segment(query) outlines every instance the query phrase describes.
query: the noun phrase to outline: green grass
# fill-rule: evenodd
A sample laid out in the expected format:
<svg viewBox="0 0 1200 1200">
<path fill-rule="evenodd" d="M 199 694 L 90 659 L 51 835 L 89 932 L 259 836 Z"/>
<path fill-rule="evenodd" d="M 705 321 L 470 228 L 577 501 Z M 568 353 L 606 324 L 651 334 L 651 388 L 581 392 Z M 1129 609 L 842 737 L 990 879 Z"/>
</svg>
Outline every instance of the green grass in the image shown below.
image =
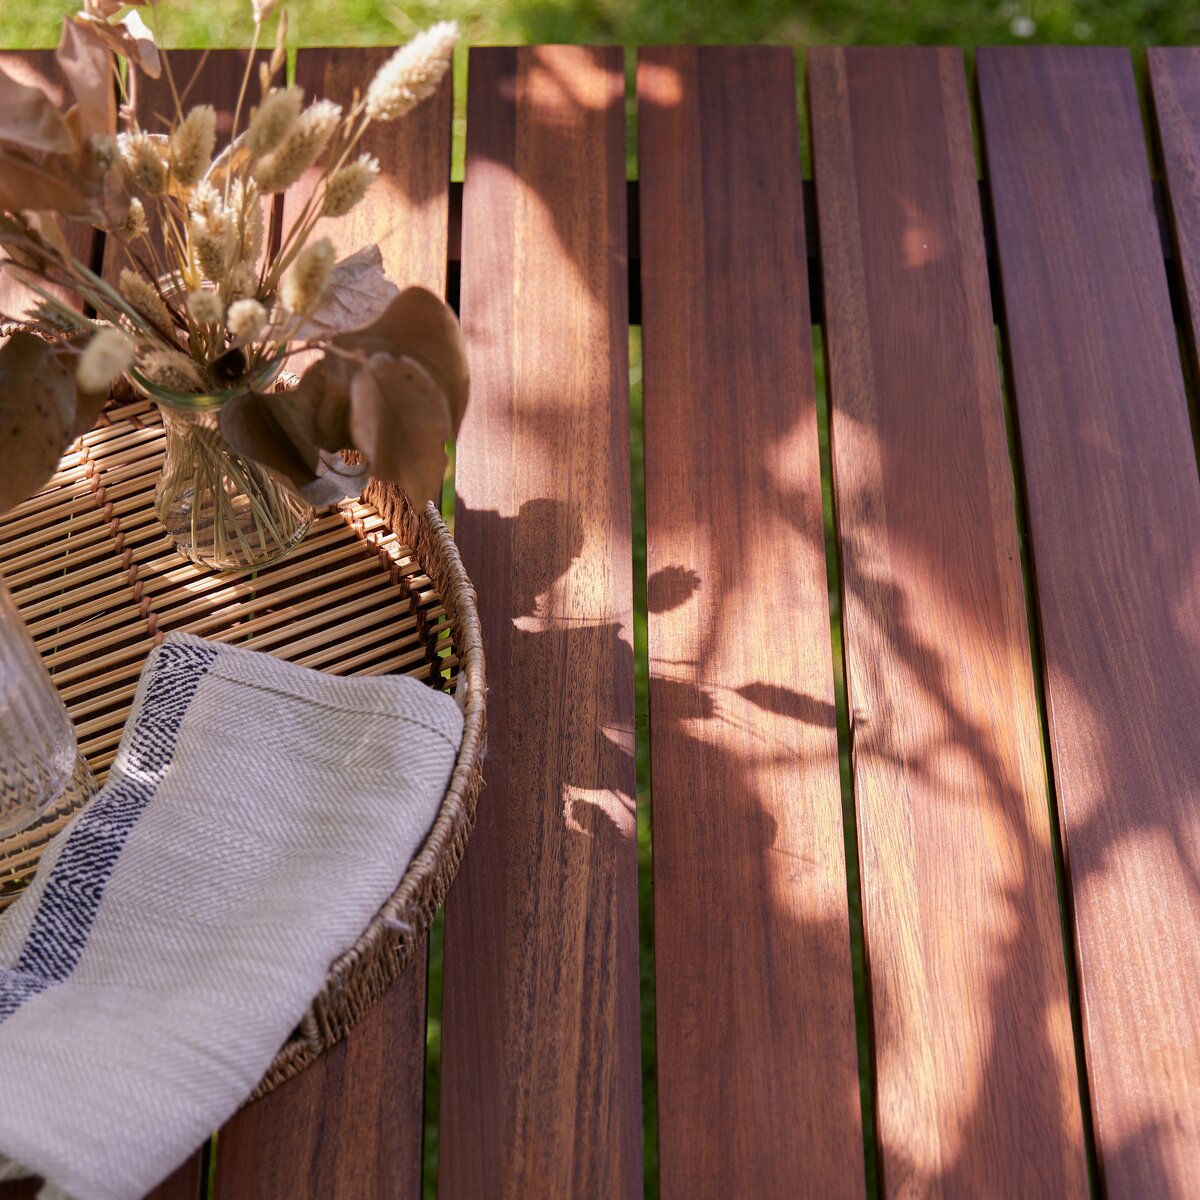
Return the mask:
<svg viewBox="0 0 1200 1200">
<path fill-rule="evenodd" d="M 401 39 L 437 19 L 455 18 L 462 24 L 468 43 L 590 42 L 632 45 L 660 42 L 769 42 L 790 43 L 942 42 L 966 45 L 1036 40 L 1142 46 L 1200 41 L 1200 6 L 1175 0 L 1005 0 L 894 0 L 813 0 L 803 4 L 790 0 L 523 0 L 374 3 L 369 0 L 294 0 L 289 6 L 293 45 L 389 43 Z M 201 0 L 192 3 L 160 6 L 165 44 L 197 46 L 241 44 L 249 35 L 250 0 Z M 7 0 L 0 12 L 0 44 L 14 48 L 44 46 L 55 43 L 61 16 L 80 7 L 74 0 Z"/>
</svg>

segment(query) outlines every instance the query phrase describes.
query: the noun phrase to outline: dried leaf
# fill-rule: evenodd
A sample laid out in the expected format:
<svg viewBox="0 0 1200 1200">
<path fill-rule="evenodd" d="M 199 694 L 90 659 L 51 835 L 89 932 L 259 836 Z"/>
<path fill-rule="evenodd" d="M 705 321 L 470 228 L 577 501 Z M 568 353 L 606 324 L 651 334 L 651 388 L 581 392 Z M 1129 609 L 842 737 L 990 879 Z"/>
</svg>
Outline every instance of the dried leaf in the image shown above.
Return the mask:
<svg viewBox="0 0 1200 1200">
<path fill-rule="evenodd" d="M 5 469 L 0 474 L 0 511 L 5 511 L 41 489 L 53 474 L 64 450 L 70 441 L 75 419 L 76 389 L 72 376 L 43 341 L 29 333 L 15 333 L 0 350 L 0 442 L 5 452 Z"/>
<path fill-rule="evenodd" d="M 50 153 L 71 153 L 75 146 L 68 128 L 57 108 L 40 88 L 19 83 L 0 69 L 0 139 L 32 151 Z"/>
<path fill-rule="evenodd" d="M 76 146 L 82 147 L 84 140 L 82 119 L 78 104 L 70 106 L 63 115 L 63 119 Z"/>
<path fill-rule="evenodd" d="M 452 418 L 448 401 L 440 386 L 420 363 L 410 358 L 377 353 L 356 373 L 352 381 L 350 426 L 354 446 L 367 455 L 373 476 L 399 485 L 415 505 L 421 506 L 439 493 L 446 464 L 444 443 L 452 434 Z"/>
<path fill-rule="evenodd" d="M 103 180 L 103 197 L 102 204 L 105 221 L 110 230 L 119 229 L 129 214 L 132 202 L 130 182 L 126 171 L 119 163 L 115 168 L 106 173 Z"/>
<path fill-rule="evenodd" d="M 105 44 L 113 52 L 126 58 L 141 69 L 148 77 L 158 79 L 161 73 L 161 62 L 152 32 L 138 13 L 134 11 L 129 13 L 119 22 L 112 24 L 105 20 L 87 13 L 80 14 L 80 19 L 88 22 L 88 26 Z"/>
<path fill-rule="evenodd" d="M 60 256 L 64 263 L 70 261 L 72 254 L 56 213 L 48 211 L 26 213 L 32 228 L 48 246 L 52 247 Z"/>
<path fill-rule="evenodd" d="M 380 316 L 370 325 L 334 339 L 338 347 L 371 355 L 380 352 L 398 357 L 404 355 L 418 361 L 433 378 L 444 394 L 451 414 L 453 435 L 457 435 L 468 402 L 469 376 L 465 347 L 460 325 L 453 311 L 443 300 L 424 288 L 411 286 L 395 297 Z"/>
<path fill-rule="evenodd" d="M 259 462 L 283 480 L 308 503 L 322 508 L 362 491 L 366 467 L 350 468 L 340 456 L 323 453 L 310 443 L 296 436 L 280 418 L 288 411 L 286 403 L 295 393 L 250 394 L 227 401 L 221 412 L 222 433 L 234 448 Z"/>
<path fill-rule="evenodd" d="M 386 278 L 378 245 L 369 245 L 336 264 L 331 271 L 323 303 L 301 326 L 294 336 L 296 340 L 326 340 L 337 335 L 360 330 L 379 319 L 398 295 L 398 288 Z"/>
<path fill-rule="evenodd" d="M 299 446 L 280 423 L 271 404 L 272 396 L 254 392 L 249 392 L 227 400 L 221 409 L 220 420 L 222 433 L 234 448 L 299 486 L 314 479 L 319 450 L 314 446 Z"/>
<path fill-rule="evenodd" d="M 135 49 L 129 56 L 142 70 L 148 77 L 158 79 L 161 74 L 161 62 L 158 49 L 155 43 L 153 33 L 138 13 L 134 11 L 127 14 L 120 23 L 126 30 Z"/>
<path fill-rule="evenodd" d="M 85 0 L 85 12 L 90 16 L 106 19 L 116 14 L 124 5 L 124 0 Z M 130 0 L 130 3 L 136 3 L 140 0 Z"/>
<path fill-rule="evenodd" d="M 78 23 L 64 17 L 62 36 L 56 54 L 57 61 L 79 105 L 84 134 L 115 134 L 117 129 L 116 93 L 113 84 L 113 60 L 109 49 L 91 21 Z"/>
<path fill-rule="evenodd" d="M 76 387 L 76 403 L 74 419 L 69 434 L 68 443 L 88 432 L 94 428 L 109 398 L 108 390 L 92 393 L 83 392 Z"/>
<path fill-rule="evenodd" d="M 4 206 L 0 202 L 0 245 L 8 252 L 8 258 L 0 259 L 0 263 L 11 261 L 42 275 L 50 268 L 50 261 L 40 236 L 28 222 L 23 214 L 15 216 L 2 211 Z"/>
<path fill-rule="evenodd" d="M 50 164 L 40 166 L 14 152 L 0 151 L 0 209 L 15 211 L 48 209 L 63 214 L 78 215 L 91 214 L 92 206 L 83 194 L 78 191 L 73 182 L 61 177 L 51 169 Z"/>
<path fill-rule="evenodd" d="M 341 453 L 333 454 L 322 451 L 316 480 L 299 489 L 300 496 L 315 508 L 338 503 L 347 497 L 358 496 L 369 481 L 369 464 L 349 464 Z"/>
<path fill-rule="evenodd" d="M 273 407 L 282 423 L 298 438 L 327 451 L 336 452 L 353 444 L 350 429 L 350 386 L 356 366 L 331 354 L 309 368 L 294 391 L 272 395 Z"/>
</svg>

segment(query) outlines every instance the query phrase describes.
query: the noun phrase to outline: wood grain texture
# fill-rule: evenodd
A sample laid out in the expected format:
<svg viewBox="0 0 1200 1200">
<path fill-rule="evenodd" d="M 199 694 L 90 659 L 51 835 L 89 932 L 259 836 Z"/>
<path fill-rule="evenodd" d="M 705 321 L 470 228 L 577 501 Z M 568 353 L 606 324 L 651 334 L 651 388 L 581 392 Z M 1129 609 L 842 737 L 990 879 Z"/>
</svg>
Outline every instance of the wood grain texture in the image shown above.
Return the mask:
<svg viewBox="0 0 1200 1200">
<path fill-rule="evenodd" d="M 1103 1183 L 1110 1198 L 1195 1195 L 1200 1152 L 1200 751 L 1195 721 L 1200 708 L 1200 490 L 1130 58 L 1119 50 L 1039 47 L 978 52 L 978 74 L 1035 566 L 1055 778 L 1073 903 L 1088 1072 Z"/>
<path fill-rule="evenodd" d="M 442 295 L 445 287 L 448 239 L 450 152 L 452 109 L 452 81 L 448 75 L 437 93 L 400 121 L 375 125 L 368 130 L 355 153 L 372 153 L 380 162 L 381 174 L 364 201 L 345 217 L 319 221 L 315 236 L 331 237 L 341 256 L 373 244 L 379 246 L 387 275 L 399 288 L 418 283 Z M 320 97 L 332 99 L 349 109 L 355 90 L 363 92 L 379 66 L 395 51 L 390 47 L 344 48 L 298 51 L 295 80 L 309 100 Z M 284 228 L 289 226 L 312 185 L 313 173 L 286 194 Z"/>
<path fill-rule="evenodd" d="M 784 48 L 654 48 L 639 53 L 638 85 L 651 740 L 661 1185 L 663 1196 L 861 1196 L 864 1176 L 841 806 L 793 58 Z"/>
<path fill-rule="evenodd" d="M 1200 48 L 1151 48 L 1146 54 L 1158 146 L 1165 182 L 1168 210 L 1186 305 L 1185 339 L 1191 352 L 1194 378 L 1200 376 Z"/>
<path fill-rule="evenodd" d="M 456 536 L 478 595 L 488 659 L 490 750 L 477 824 L 446 908 L 440 1189 L 442 1197 L 639 1196 L 642 1187 L 636 852 L 634 808 L 632 604 L 622 58 L 616 48 L 549 47 L 471 51 L 463 228 L 462 312 L 474 377 L 472 403 L 458 442 Z"/>
<path fill-rule="evenodd" d="M 417 961 L 355 1027 L 349 1036 L 301 1073 L 240 1112 L 220 1133 L 216 1145 L 217 1159 L 215 1196 L 220 1200 L 400 1200 L 421 1195 L 423 1125 L 422 1114 L 425 1021 L 424 1000 L 424 959 Z"/>
<path fill-rule="evenodd" d="M 395 983 L 389 993 L 350 1035 L 348 1046 L 339 1047 L 295 1079 L 243 1110 L 223 1129 L 218 1140 L 217 1197 L 375 1197 L 391 1200 L 421 1194 L 427 953 L 423 950 Z M 382 175 L 355 211 L 336 221 L 323 221 L 317 235 L 331 237 L 340 257 L 372 243 L 379 246 L 389 278 L 402 288 L 416 282 L 440 294 L 445 288 L 447 241 L 451 98 L 449 78 L 437 95 L 396 124 L 379 126 L 369 134 L 363 149 L 379 157 Z M 390 51 L 383 49 L 300 50 L 295 77 L 309 98 L 324 97 L 347 106 Z M 285 197 L 285 230 L 307 191 L 300 186 Z"/>
<path fill-rule="evenodd" d="M 886 1195 L 1087 1196 L 1084 1139 L 1006 432 L 962 58 L 958 49 L 812 49 L 808 71 L 824 285 L 835 494 L 843 579 L 843 610 L 868 967 L 872 996 L 881 1174 Z"/>
<path fill-rule="evenodd" d="M 202 1200 L 207 1194 L 207 1160 L 203 1152 L 193 1155 L 175 1172 L 155 1188 L 145 1200 Z"/>
<path fill-rule="evenodd" d="M 52 50 L 25 50 L 21 51 L 0 51 L 0 70 L 24 85 L 40 88 L 64 112 L 72 101 Z M 6 271 L 0 273 L 0 319 L 9 316 L 18 318 L 24 315 L 30 306 L 39 302 L 39 298 Z M 93 254 L 100 244 L 103 234 L 89 225 L 77 220 L 62 222 L 67 242 L 73 255 L 90 267 Z M 63 297 L 77 307 L 81 307 L 78 295 L 64 287 L 50 284 L 46 289 Z"/>
</svg>

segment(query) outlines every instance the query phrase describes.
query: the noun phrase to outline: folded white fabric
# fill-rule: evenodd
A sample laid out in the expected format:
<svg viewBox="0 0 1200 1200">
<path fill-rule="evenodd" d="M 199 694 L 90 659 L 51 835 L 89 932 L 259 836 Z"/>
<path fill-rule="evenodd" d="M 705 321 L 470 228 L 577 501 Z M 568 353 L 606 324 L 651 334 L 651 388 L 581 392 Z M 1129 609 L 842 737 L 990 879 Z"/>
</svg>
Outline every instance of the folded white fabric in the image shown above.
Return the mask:
<svg viewBox="0 0 1200 1200">
<path fill-rule="evenodd" d="M 240 648 L 173 633 L 149 656 L 108 784 L 53 841 L 30 888 L 0 920 L 0 1154 L 45 1178 L 76 1200 L 134 1200 L 175 1168 L 246 1099 L 324 982 L 329 963 L 355 940 L 395 887 L 433 822 L 461 742 L 462 717 L 452 698 L 400 677 L 336 678 Z"/>
</svg>

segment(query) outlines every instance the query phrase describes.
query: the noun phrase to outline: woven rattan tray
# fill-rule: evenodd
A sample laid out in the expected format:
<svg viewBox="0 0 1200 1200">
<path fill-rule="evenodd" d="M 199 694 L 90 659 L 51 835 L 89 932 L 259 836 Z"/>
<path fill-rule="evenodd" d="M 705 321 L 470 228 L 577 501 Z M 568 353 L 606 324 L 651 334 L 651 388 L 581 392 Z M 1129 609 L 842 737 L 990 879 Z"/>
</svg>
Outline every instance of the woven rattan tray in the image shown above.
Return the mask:
<svg viewBox="0 0 1200 1200">
<path fill-rule="evenodd" d="M 297 1072 L 340 1038 L 401 970 L 421 941 L 461 859 L 481 782 L 485 689 L 475 598 L 451 538 L 432 504 L 417 515 L 398 490 L 374 484 L 361 499 L 317 518 L 308 536 L 286 560 L 251 573 L 217 574 L 184 559 L 173 549 L 156 518 L 151 504 L 164 449 L 158 411 L 147 401 L 111 404 L 100 424 L 70 450 L 44 492 L 0 518 L 0 569 L 74 720 L 82 753 L 101 784 L 113 760 L 144 659 L 153 644 L 174 629 L 251 646 L 335 674 L 406 673 L 453 693 L 465 712 L 464 738 L 450 785 L 430 836 L 407 870 L 397 863 L 398 888 L 355 944 L 331 966 L 324 988 L 254 1094 L 261 1094 Z M 36 826 L 0 842 L 0 908 L 12 901 L 32 874 L 44 845 L 70 817 L 71 795 Z"/>
</svg>

